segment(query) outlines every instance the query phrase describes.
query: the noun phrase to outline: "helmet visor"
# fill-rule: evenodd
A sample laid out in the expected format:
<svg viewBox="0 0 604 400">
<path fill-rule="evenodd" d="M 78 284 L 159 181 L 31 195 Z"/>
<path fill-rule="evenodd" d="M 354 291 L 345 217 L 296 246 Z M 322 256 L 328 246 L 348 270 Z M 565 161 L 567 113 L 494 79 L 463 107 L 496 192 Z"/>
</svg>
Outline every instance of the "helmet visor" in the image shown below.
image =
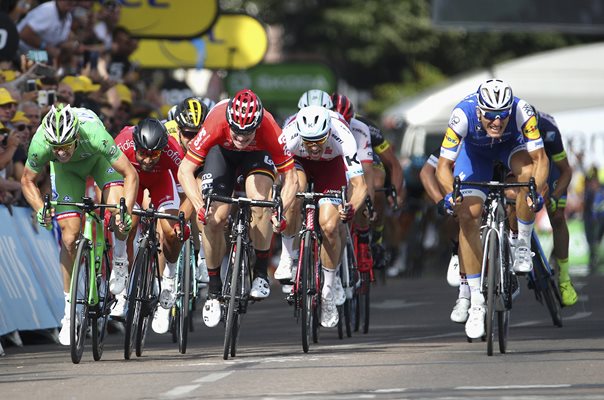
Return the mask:
<svg viewBox="0 0 604 400">
<path fill-rule="evenodd" d="M 481 108 L 480 107 L 480 111 L 483 117 L 487 119 L 492 121 L 496 119 L 501 119 L 501 120 L 505 119 L 509 117 L 511 113 L 511 109 L 499 110 L 500 111 L 485 110 Z"/>
</svg>

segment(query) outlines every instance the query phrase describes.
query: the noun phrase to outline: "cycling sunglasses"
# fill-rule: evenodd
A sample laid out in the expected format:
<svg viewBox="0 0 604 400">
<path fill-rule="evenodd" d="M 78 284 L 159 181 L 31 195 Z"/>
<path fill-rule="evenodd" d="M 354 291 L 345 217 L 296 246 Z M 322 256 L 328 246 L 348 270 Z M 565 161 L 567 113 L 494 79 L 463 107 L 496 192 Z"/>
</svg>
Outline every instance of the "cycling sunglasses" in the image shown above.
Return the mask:
<svg viewBox="0 0 604 400">
<path fill-rule="evenodd" d="M 498 111 L 491 111 L 480 109 L 480 111 L 483 117 L 487 119 L 492 121 L 498 118 L 502 120 L 510 116 L 511 112 L 511 109 L 502 110 Z"/>
<path fill-rule="evenodd" d="M 142 149 L 138 149 L 136 150 L 139 156 L 143 158 L 148 158 L 146 157 L 153 158 L 151 159 L 157 158 L 161 155 L 162 151 L 163 150 L 150 150 Z"/>
<path fill-rule="evenodd" d="M 195 137 L 197 135 L 198 131 L 196 130 L 191 130 L 181 129 L 180 131 L 183 136 L 189 139 L 191 139 Z"/>
<path fill-rule="evenodd" d="M 51 145 L 53 151 L 68 151 L 72 147 L 75 142 L 76 141 L 71 141 L 73 142 L 63 144 L 59 144 L 55 145 L 56 144 L 50 144 L 50 147 Z"/>
<path fill-rule="evenodd" d="M 328 135 L 326 135 L 326 136 L 320 139 L 315 141 L 309 140 L 302 138 L 302 141 L 304 145 L 310 146 L 315 145 L 315 144 L 320 146 L 327 142 L 328 138 Z"/>
</svg>

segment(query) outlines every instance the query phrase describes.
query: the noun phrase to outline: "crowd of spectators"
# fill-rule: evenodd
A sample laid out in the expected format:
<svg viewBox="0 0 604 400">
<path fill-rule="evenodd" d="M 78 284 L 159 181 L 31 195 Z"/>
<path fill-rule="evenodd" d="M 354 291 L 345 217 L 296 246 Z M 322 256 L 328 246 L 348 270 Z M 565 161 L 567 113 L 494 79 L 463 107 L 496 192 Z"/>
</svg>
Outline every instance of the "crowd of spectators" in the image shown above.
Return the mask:
<svg viewBox="0 0 604 400">
<path fill-rule="evenodd" d="M 73 106 L 89 108 L 99 116 L 110 133 L 115 136 L 125 126 L 147 116 L 165 117 L 170 105 L 165 105 L 160 92 L 160 85 L 165 76 L 140 69 L 128 59 L 138 47 L 138 40 L 131 36 L 127 28 L 118 25 L 122 5 L 117 0 L 59 0 L 47 1 L 25 0 L 2 0 L 0 12 L 8 15 L 18 30 L 20 42 L 18 52 L 9 59 L 0 59 L 0 203 L 25 205 L 21 192 L 20 179 L 26 158 L 30 140 L 50 106 L 59 102 L 69 103 Z M 49 184 L 48 174 L 40 184 Z"/>
</svg>

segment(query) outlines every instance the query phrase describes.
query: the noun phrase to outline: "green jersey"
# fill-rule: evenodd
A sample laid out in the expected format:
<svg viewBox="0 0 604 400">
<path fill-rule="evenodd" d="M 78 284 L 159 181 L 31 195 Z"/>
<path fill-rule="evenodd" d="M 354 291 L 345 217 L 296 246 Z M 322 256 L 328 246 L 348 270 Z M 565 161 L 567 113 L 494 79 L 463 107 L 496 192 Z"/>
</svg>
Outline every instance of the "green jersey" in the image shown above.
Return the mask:
<svg viewBox="0 0 604 400">
<path fill-rule="evenodd" d="M 63 164 L 68 168 L 70 164 L 79 165 L 79 161 L 100 155 L 111 165 L 120 157 L 122 153 L 115 143 L 114 140 L 105 128 L 102 122 L 94 112 L 85 108 L 72 108 L 79 121 L 79 137 L 76 148 L 73 155 L 69 161 Z M 29 148 L 26 166 L 35 172 L 39 174 L 49 162 L 57 161 L 52 151 L 52 147 L 48 143 L 44 137 L 44 127 L 40 125 L 33 137 Z"/>
</svg>

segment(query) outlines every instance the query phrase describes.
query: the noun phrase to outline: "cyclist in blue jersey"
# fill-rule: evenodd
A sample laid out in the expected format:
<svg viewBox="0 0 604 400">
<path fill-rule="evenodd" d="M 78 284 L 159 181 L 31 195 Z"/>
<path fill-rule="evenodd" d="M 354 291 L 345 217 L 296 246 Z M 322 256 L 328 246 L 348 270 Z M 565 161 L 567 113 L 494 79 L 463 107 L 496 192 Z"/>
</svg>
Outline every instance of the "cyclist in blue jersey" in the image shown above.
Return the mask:
<svg viewBox="0 0 604 400">
<path fill-rule="evenodd" d="M 531 176 L 535 178 L 538 193 L 542 192 L 547 182 L 549 165 L 533 109 L 527 102 L 514 96 L 510 85 L 498 79 L 489 79 L 481 84 L 476 92 L 467 96 L 453 110 L 441 147 L 441 151 L 437 167 L 437 178 L 445 193 L 445 206 L 457 214 L 460 226 L 459 243 L 459 260 L 464 266 L 470 290 L 470 301 L 469 316 L 465 326 L 466 335 L 472 339 L 484 336 L 485 300 L 480 287 L 482 256 L 480 234 L 480 219 L 486 194 L 483 189 L 472 187 L 462 188 L 463 202 L 453 198 L 453 186 L 454 176 L 459 176 L 462 181 L 490 181 L 493 173 L 493 160 L 499 160 L 511 170 L 520 182 L 528 181 Z M 517 273 L 526 273 L 532 270 L 530 242 L 536 212 L 544 205 L 543 197 L 539 195 L 535 203 L 528 199 L 528 190 L 524 188 L 518 192 L 516 200 L 516 212 L 518 224 L 518 242 L 514 254 L 513 270 Z"/>
</svg>

